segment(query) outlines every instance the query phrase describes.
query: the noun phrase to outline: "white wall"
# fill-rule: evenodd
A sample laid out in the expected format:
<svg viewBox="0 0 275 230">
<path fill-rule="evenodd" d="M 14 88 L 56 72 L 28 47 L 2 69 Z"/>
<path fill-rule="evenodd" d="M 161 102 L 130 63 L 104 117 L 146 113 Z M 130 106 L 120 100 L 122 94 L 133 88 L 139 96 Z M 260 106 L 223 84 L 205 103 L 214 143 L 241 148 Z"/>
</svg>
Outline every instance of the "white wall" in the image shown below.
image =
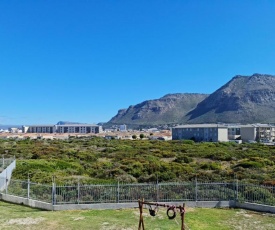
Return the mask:
<svg viewBox="0 0 275 230">
<path fill-rule="evenodd" d="M 256 128 L 254 127 L 241 127 L 240 131 L 241 137 L 243 141 L 244 142 L 248 142 L 250 140 L 254 140 L 255 142 L 256 138 Z"/>
<path fill-rule="evenodd" d="M 226 128 L 218 128 L 218 141 L 223 142 L 227 142 L 228 140 L 228 129 Z"/>
</svg>

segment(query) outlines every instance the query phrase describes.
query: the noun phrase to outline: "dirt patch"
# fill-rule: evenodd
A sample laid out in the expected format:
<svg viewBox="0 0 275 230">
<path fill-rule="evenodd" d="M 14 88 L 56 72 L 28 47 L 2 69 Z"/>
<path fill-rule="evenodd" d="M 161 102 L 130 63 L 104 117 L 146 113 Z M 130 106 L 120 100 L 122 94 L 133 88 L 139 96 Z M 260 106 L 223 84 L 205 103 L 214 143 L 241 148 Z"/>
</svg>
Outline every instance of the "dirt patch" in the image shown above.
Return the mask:
<svg viewBox="0 0 275 230">
<path fill-rule="evenodd" d="M 84 217 L 77 217 L 73 218 L 73 221 L 84 220 L 86 218 Z"/>
<path fill-rule="evenodd" d="M 98 162 L 111 162 L 111 159 L 109 159 L 105 157 L 101 158 L 98 158 Z"/>
<path fill-rule="evenodd" d="M 189 207 L 184 209 L 186 210 L 184 211 L 189 212 L 194 212 L 195 210 L 195 208 Z"/>
<path fill-rule="evenodd" d="M 228 225 L 231 226 L 231 229 L 238 230 L 248 229 L 255 230 L 253 229 L 262 230 L 271 230 L 275 229 L 275 228 L 274 224 L 270 223 L 265 223 L 257 219 L 257 215 L 252 212 L 244 210 L 241 210 L 237 212 L 236 211 L 235 218 L 228 222 Z"/>
<path fill-rule="evenodd" d="M 23 218 L 11 219 L 6 223 L 9 225 L 33 225 L 38 224 L 45 220 L 46 219 L 41 217 L 37 218 L 33 218 L 27 217 L 28 218 Z"/>
<path fill-rule="evenodd" d="M 176 158 L 177 157 L 172 157 L 170 158 L 162 158 L 159 160 L 166 162 L 173 162 Z"/>
</svg>

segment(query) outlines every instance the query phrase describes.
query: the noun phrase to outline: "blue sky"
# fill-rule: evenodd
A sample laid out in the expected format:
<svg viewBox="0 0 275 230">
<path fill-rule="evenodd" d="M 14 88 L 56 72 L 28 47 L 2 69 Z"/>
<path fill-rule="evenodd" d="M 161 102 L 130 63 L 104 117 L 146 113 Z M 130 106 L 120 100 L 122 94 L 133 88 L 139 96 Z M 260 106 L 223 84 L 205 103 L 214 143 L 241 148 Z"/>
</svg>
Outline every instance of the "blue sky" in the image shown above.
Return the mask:
<svg viewBox="0 0 275 230">
<path fill-rule="evenodd" d="M 46 124 L 55 123 L 61 120 L 95 123 L 109 120 L 121 109 L 149 99 L 155 99 L 170 93 L 212 93 L 236 75 L 251 75 L 255 73 L 275 74 L 275 1 L 243 1 L 225 0 L 221 1 L 145 0 L 134 1 L 108 0 L 73 0 L 60 1 L 52 0 L 17 0 L 2 0 L 0 4 L 0 87 L 1 91 L 0 124 Z"/>
</svg>

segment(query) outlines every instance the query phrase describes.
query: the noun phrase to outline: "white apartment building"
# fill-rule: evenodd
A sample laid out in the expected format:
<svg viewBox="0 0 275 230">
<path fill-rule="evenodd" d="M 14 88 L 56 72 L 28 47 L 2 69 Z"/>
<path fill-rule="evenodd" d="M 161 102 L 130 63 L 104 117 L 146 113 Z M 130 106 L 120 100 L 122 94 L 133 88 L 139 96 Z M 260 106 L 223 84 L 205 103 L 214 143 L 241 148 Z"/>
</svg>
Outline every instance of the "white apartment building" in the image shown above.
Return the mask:
<svg viewBox="0 0 275 230">
<path fill-rule="evenodd" d="M 98 133 L 102 132 L 102 127 L 97 125 L 91 124 L 69 124 L 65 125 L 57 125 L 56 133 L 80 133 L 84 134 L 91 133 Z"/>
<path fill-rule="evenodd" d="M 127 126 L 124 124 L 122 125 L 120 125 L 119 130 L 119 131 L 124 132 L 128 131 L 127 130 Z"/>
<path fill-rule="evenodd" d="M 36 125 L 26 126 L 22 126 L 23 133 L 79 133 L 83 134 L 94 133 L 101 133 L 102 131 L 102 126 L 91 124 L 69 124 L 65 125 Z"/>
<path fill-rule="evenodd" d="M 233 140 L 240 139 L 241 138 L 240 129 L 240 125 L 234 125 L 228 124 L 230 125 L 224 124 L 227 126 L 228 130 L 228 138 L 229 140 Z"/>
<path fill-rule="evenodd" d="M 228 130 L 227 126 L 218 124 L 191 124 L 189 125 L 183 125 L 172 128 L 172 139 L 175 140 L 180 140 L 184 139 L 188 140 L 192 139 L 196 141 L 204 141 L 223 142 L 227 142 L 228 140 Z"/>
<path fill-rule="evenodd" d="M 263 142 L 275 142 L 275 127 L 274 125 L 266 124 L 253 124 L 249 125 L 244 125 L 240 126 L 240 130 L 241 138 L 244 142 L 254 141 Z"/>
<path fill-rule="evenodd" d="M 56 130 L 56 126 L 54 125 L 33 125 L 29 126 L 22 126 L 22 132 L 25 133 L 54 133 Z"/>
</svg>

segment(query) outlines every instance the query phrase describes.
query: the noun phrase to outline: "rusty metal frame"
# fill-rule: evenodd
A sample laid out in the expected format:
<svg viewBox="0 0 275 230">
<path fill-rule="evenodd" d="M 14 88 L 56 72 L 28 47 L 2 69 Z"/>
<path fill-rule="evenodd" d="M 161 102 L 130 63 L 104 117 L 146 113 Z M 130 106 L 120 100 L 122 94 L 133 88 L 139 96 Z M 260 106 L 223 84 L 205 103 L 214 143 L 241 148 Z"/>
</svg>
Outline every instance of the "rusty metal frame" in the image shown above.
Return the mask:
<svg viewBox="0 0 275 230">
<path fill-rule="evenodd" d="M 138 230 L 145 230 L 144 224 L 143 213 L 143 205 L 145 204 L 150 205 L 154 205 L 158 207 L 164 207 L 178 209 L 180 211 L 181 219 L 181 230 L 185 230 L 184 221 L 185 207 L 185 203 L 183 203 L 183 206 L 178 206 L 170 205 L 154 202 L 145 202 L 143 198 L 142 200 L 138 200 L 138 204 L 140 212 L 140 216 Z"/>
</svg>

